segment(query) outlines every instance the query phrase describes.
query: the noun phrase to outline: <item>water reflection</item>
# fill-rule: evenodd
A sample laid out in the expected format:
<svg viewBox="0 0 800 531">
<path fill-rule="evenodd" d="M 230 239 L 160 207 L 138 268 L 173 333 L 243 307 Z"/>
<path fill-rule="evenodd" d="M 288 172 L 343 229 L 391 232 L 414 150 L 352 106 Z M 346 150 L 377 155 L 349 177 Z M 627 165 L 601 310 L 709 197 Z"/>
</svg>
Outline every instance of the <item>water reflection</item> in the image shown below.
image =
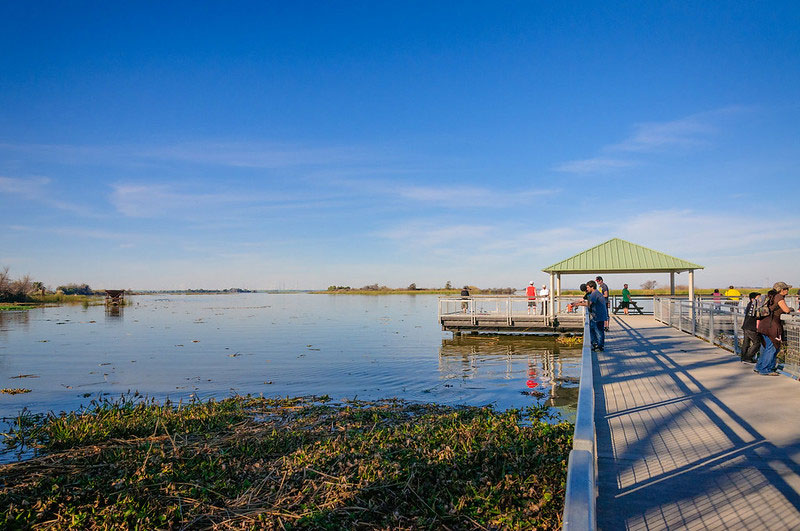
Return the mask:
<svg viewBox="0 0 800 531">
<path fill-rule="evenodd" d="M 23 311 L 0 311 L 0 334 L 5 334 L 15 329 L 20 329 L 27 330 L 30 325 L 30 317 L 29 313 L 36 310 L 25 310 Z"/>
<path fill-rule="evenodd" d="M 544 400 L 547 404 L 570 413 L 574 411 L 577 405 L 581 348 L 560 348 L 554 338 L 528 338 L 516 336 L 492 336 L 474 335 L 442 340 L 439 355 L 439 376 L 453 385 L 456 381 L 463 385 L 469 385 L 472 381 L 485 384 L 498 379 L 509 381 L 514 388 L 518 388 L 520 393 Z"/>
<path fill-rule="evenodd" d="M 500 410 L 546 402 L 567 411 L 574 406 L 574 380 L 579 374 L 580 350 L 560 348 L 552 338 L 467 336 L 446 340 L 435 317 L 438 301 L 435 296 L 336 296 L 296 294 L 246 294 L 195 296 L 137 296 L 133 304 L 119 307 L 89 306 L 58 306 L 0 315 L 0 387 L 26 387 L 32 392 L 0 399 L 0 417 L 14 417 L 23 407 L 34 412 L 75 410 L 95 397 L 135 392 L 155 398 L 185 399 L 192 393 L 204 398 L 250 393 L 274 396 L 328 394 L 336 399 L 357 397 L 370 400 L 391 397 L 446 404 L 492 405 Z M 18 375 L 36 375 L 20 381 Z"/>
<path fill-rule="evenodd" d="M 119 305 L 105 305 L 105 316 L 107 321 L 117 321 L 121 320 L 124 316 L 124 307 Z"/>
</svg>

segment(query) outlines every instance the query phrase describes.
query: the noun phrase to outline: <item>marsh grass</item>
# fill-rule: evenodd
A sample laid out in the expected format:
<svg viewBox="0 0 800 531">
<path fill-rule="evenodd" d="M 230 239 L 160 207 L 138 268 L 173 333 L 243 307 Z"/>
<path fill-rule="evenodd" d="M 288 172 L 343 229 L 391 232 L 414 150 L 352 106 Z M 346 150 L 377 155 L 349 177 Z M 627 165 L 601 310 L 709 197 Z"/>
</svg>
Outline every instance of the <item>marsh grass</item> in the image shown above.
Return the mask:
<svg viewBox="0 0 800 531">
<path fill-rule="evenodd" d="M 9 303 L 0 303 L 0 311 L 21 311 L 30 309 L 36 307 L 33 305 L 19 304 Z"/>
<path fill-rule="evenodd" d="M 34 446 L 42 456 L 0 467 L 0 527 L 99 528 L 337 529 L 342 528 L 387 529 L 560 529 L 567 461 L 572 437 L 572 424 L 555 420 L 545 407 L 497 412 L 488 407 L 450 407 L 391 400 L 334 404 L 325 397 L 270 399 L 249 397 L 175 405 L 137 399 L 96 402 L 89 409 L 71 414 L 40 416 L 21 414 L 7 438 L 7 444 Z"/>
</svg>

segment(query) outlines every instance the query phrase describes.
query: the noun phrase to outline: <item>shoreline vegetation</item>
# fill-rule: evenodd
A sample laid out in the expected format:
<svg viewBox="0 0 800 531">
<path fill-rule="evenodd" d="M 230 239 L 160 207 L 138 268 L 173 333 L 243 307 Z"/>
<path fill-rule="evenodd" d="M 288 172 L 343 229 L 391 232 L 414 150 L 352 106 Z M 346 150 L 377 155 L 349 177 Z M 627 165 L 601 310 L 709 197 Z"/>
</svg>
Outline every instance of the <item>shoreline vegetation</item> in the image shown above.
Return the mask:
<svg viewBox="0 0 800 531">
<path fill-rule="evenodd" d="M 391 288 L 384 286 L 374 288 L 370 287 L 352 288 L 345 286 L 332 286 L 325 290 L 310 290 L 305 293 L 318 294 L 382 295 L 401 294 L 399 295 L 434 294 L 460 296 L 460 289 L 433 288 L 418 288 L 413 290 L 406 288 Z M 503 295 L 525 297 L 524 288 L 478 288 L 474 286 L 469 286 L 470 295 Z M 651 297 L 655 295 L 670 295 L 669 287 L 654 289 L 629 289 L 632 297 Z M 750 291 L 759 291 L 766 292 L 769 288 L 737 287 L 742 293 L 742 297 L 746 297 L 746 293 Z M 583 292 L 576 289 L 562 289 L 562 296 L 582 296 Z M 695 289 L 695 296 L 712 296 L 714 289 Z M 688 296 L 688 288 L 678 286 L 675 291 L 675 296 Z M 622 296 L 622 289 L 610 289 L 610 295 L 615 296 Z"/>
<path fill-rule="evenodd" d="M 545 406 L 499 412 L 489 407 L 447 406 L 406 402 L 398 399 L 333 403 L 327 396 L 274 399 L 246 396 L 178 404 L 128 396 L 115 401 L 98 400 L 80 412 L 45 415 L 20 414 L 4 442 L 12 450 L 36 448 L 39 457 L 0 466 L 0 527 L 101 528 L 251 528 L 268 529 L 339 528 L 560 529 L 568 456 L 572 443 L 573 425 L 558 418 Z"/>
</svg>

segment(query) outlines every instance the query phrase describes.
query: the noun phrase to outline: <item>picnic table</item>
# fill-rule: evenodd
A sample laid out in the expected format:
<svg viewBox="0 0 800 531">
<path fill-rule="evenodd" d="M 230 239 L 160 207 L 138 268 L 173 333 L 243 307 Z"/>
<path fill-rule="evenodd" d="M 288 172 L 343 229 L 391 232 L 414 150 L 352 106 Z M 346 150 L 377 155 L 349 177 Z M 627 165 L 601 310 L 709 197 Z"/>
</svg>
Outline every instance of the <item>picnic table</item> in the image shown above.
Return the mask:
<svg viewBox="0 0 800 531">
<path fill-rule="evenodd" d="M 638 312 L 639 315 L 643 315 L 643 308 L 638 305 L 636 301 L 629 301 L 628 304 L 628 309 Z M 612 310 L 615 315 L 621 310 L 623 309 L 623 303 L 621 300 Z"/>
</svg>

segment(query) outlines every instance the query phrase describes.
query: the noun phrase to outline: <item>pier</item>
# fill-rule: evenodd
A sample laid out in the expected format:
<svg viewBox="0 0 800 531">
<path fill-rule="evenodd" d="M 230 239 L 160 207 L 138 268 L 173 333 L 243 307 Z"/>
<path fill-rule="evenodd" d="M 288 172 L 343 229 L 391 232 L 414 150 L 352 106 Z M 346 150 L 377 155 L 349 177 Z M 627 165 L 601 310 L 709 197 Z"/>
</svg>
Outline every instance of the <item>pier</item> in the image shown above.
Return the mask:
<svg viewBox="0 0 800 531">
<path fill-rule="evenodd" d="M 566 312 L 566 304 L 581 298 L 577 296 L 568 298 L 538 298 L 531 307 L 526 296 L 474 296 L 472 297 L 440 297 L 438 308 L 438 318 L 443 330 L 452 332 L 457 335 L 463 333 L 482 333 L 543 334 L 576 333 L 583 331 L 584 308 L 580 307 L 573 312 Z"/>
<path fill-rule="evenodd" d="M 585 347 L 573 453 L 570 460 L 564 519 L 564 529 L 800 529 L 800 404 L 800 387 L 795 366 L 800 354 L 800 319 L 790 316 L 785 324 L 788 349 L 784 376 L 764 377 L 753 372 L 753 366 L 739 362 L 733 325 L 741 318 L 736 309 L 695 302 L 656 299 L 656 316 L 612 316 L 604 352 L 593 353 Z"/>
</svg>

